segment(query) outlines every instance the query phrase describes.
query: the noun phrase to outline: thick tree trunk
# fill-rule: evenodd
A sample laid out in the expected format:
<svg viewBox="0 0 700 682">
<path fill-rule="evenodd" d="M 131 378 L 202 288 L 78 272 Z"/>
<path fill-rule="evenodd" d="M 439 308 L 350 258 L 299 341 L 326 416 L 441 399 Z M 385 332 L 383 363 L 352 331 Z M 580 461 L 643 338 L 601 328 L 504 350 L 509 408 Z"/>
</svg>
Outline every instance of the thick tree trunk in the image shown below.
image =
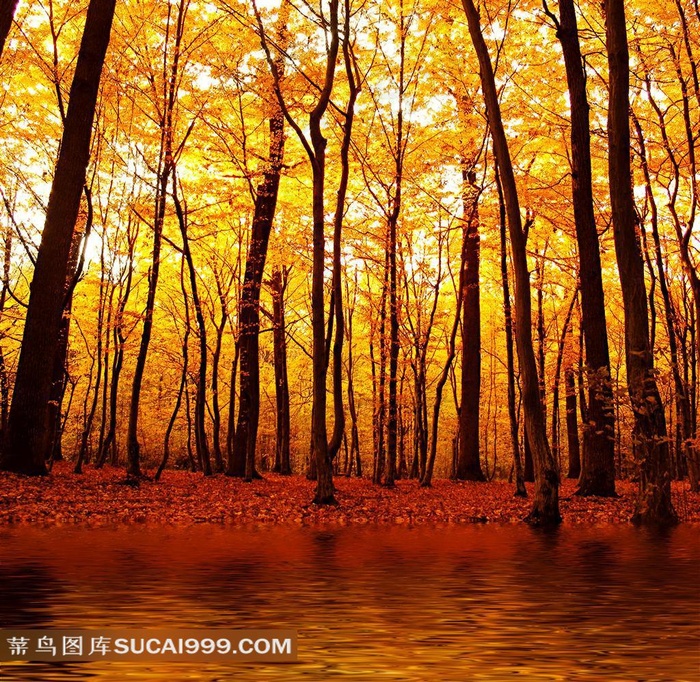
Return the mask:
<svg viewBox="0 0 700 682">
<path fill-rule="evenodd" d="M 463 162 L 463 208 L 464 214 L 462 264 L 463 293 L 462 298 L 462 362 L 459 452 L 455 475 L 458 480 L 486 481 L 480 462 L 480 411 L 481 369 L 481 329 L 479 272 L 480 256 L 480 246 L 478 200 L 480 191 L 476 186 L 474 175 L 467 170 Z"/>
<path fill-rule="evenodd" d="M 500 108 L 493 70 L 487 48 L 479 22 L 479 14 L 472 0 L 462 0 L 469 26 L 469 32 L 479 60 L 481 82 L 485 100 L 488 120 L 493 140 L 494 151 L 501 176 L 509 230 L 515 275 L 516 324 L 515 329 L 520 369 L 523 383 L 523 398 L 525 414 L 525 424 L 533 454 L 535 469 L 535 492 L 532 509 L 528 519 L 530 523 L 551 525 L 561 522 L 558 498 L 559 478 L 557 467 L 548 444 L 542 405 L 540 399 L 536 364 L 532 338 L 532 310 L 530 294 L 530 283 L 525 240 L 514 173 L 500 112 Z"/>
<path fill-rule="evenodd" d="M 629 96 L 629 57 L 627 41 L 624 0 L 605 0 L 606 42 L 609 69 L 608 158 L 612 219 L 616 254 L 624 303 L 626 364 L 628 387 L 635 419 L 634 437 L 637 455 L 640 462 L 640 492 L 633 520 L 645 524 L 668 524 L 678 522 L 671 500 L 671 485 L 668 459 L 669 452 L 665 417 L 653 370 L 653 359 L 649 345 L 648 313 L 644 281 L 644 265 L 637 231 L 630 161 Z"/>
<path fill-rule="evenodd" d="M 69 105 L 47 211 L 46 219 L 33 277 L 7 433 L 0 468 L 26 474 L 46 474 L 45 457 L 51 430 L 48 412 L 54 361 L 59 340 L 69 256 L 90 154 L 90 141 L 102 68 L 110 36 L 116 0 L 90 0 L 82 40 L 70 93 Z"/>
<path fill-rule="evenodd" d="M 574 0 L 559 0 L 560 19 L 557 34 L 563 50 L 571 105 L 572 192 L 575 224 L 580 264 L 580 279 L 582 323 L 586 346 L 586 366 L 588 378 L 588 408 L 583 427 L 582 470 L 577 493 L 581 495 L 615 496 L 614 433 L 614 415 L 612 407 L 612 388 L 610 380 L 610 367 L 600 253 L 593 202 L 590 139 L 589 106 L 586 91 L 586 76 L 580 48 Z"/>
<path fill-rule="evenodd" d="M 15 13 L 19 0 L 0 0 L 0 57 L 3 53 L 7 38 L 11 28 Z"/>
<path fill-rule="evenodd" d="M 270 236 L 275 213 L 284 154 L 285 138 L 284 127 L 285 117 L 280 103 L 274 99 L 271 103 L 273 109 L 269 122 L 270 137 L 269 141 L 268 164 L 256 194 L 252 229 L 239 308 L 240 384 L 238 419 L 227 474 L 251 480 L 259 475 L 255 468 L 256 445 L 260 411 L 259 364 L 259 335 L 260 293 Z M 288 3 L 283 3 L 286 12 L 278 23 L 276 42 L 282 50 L 288 41 L 286 22 L 288 14 Z M 275 77 L 279 83 L 284 75 L 284 59 L 278 58 L 275 62 Z"/>
</svg>

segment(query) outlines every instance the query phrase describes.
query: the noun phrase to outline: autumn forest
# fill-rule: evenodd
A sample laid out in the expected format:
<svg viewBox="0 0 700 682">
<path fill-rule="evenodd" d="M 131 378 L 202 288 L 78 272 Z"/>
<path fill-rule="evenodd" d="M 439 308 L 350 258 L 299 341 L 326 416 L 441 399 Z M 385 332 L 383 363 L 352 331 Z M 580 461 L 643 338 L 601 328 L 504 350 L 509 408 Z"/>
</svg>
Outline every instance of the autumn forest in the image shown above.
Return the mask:
<svg viewBox="0 0 700 682">
<path fill-rule="evenodd" d="M 560 486 L 571 478 L 577 496 L 615 498 L 621 481 L 634 483 L 633 521 L 643 524 L 672 524 L 679 520 L 671 485 L 700 493 L 699 393 L 700 335 L 700 159 L 700 10 L 697 0 L 502 0 L 250 0 L 88 0 L 0 0 L 0 214 L 2 278 L 0 297 L 0 470 L 41 477 L 60 465 L 76 472 L 113 467 L 130 486 L 180 470 L 244 479 L 290 474 L 313 480 L 315 505 L 334 505 L 338 477 L 364 477 L 381 491 L 407 479 L 426 489 L 439 479 L 508 484 L 509 494 L 528 497 L 528 522 L 546 526 L 561 522 Z"/>
</svg>

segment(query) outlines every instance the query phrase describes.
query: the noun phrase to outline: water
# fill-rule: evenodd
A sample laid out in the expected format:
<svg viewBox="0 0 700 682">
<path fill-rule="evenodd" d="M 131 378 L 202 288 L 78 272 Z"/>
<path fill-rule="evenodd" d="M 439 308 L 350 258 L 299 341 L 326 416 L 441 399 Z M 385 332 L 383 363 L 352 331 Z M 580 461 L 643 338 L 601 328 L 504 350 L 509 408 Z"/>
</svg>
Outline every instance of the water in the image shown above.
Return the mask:
<svg viewBox="0 0 700 682">
<path fill-rule="evenodd" d="M 120 662 L 3 665 L 0 680 L 192 681 L 255 680 L 533 680 L 700 680 L 700 534 L 697 526 L 683 526 L 661 535 L 625 526 L 565 526 L 549 534 L 520 525 L 419 528 L 375 527 L 318 530 L 300 527 L 236 528 L 205 525 L 187 528 L 124 526 L 112 529 L 8 528 L 0 530 L 0 615 L 3 627 L 162 627 L 291 628 L 299 630 L 299 664 L 135 664 Z"/>
</svg>

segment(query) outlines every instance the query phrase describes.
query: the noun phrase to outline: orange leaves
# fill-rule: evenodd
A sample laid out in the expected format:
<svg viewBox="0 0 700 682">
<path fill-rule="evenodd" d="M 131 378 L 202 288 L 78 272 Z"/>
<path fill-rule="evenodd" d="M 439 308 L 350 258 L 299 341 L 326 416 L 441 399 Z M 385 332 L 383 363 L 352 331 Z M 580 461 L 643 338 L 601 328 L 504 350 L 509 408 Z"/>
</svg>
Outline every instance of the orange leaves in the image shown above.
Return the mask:
<svg viewBox="0 0 700 682">
<path fill-rule="evenodd" d="M 206 477 L 182 471 L 166 471 L 160 483 L 144 482 L 138 488 L 122 485 L 123 469 L 106 468 L 99 471 L 88 467 L 83 475 L 72 474 L 70 465 L 58 462 L 49 478 L 32 478 L 0 473 L 0 523 L 67 525 L 72 524 L 106 525 L 144 523 L 186 525 L 202 523 L 322 525 L 378 524 L 399 525 L 486 523 L 517 523 L 530 511 L 531 499 L 513 498 L 513 486 L 504 482 L 478 483 L 437 480 L 432 488 L 420 488 L 416 481 L 399 481 L 394 489 L 380 488 L 363 479 L 336 478 L 338 507 L 319 507 L 311 504 L 315 484 L 302 476 L 285 477 L 268 473 L 263 480 L 250 483 L 224 476 Z M 560 491 L 562 515 L 567 523 L 626 523 L 632 515 L 637 484 L 617 481 L 620 498 L 582 498 L 574 495 L 576 481 L 565 480 Z M 674 497 L 683 499 L 684 521 L 700 522 L 700 494 L 687 492 L 687 483 L 674 483 Z"/>
</svg>

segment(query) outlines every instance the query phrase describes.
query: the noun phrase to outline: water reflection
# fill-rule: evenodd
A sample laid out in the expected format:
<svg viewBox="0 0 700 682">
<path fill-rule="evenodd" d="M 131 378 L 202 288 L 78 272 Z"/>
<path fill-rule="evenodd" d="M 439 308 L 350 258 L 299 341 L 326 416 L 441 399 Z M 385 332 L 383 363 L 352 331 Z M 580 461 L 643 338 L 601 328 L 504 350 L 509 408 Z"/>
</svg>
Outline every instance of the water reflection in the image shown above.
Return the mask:
<svg viewBox="0 0 700 682">
<path fill-rule="evenodd" d="M 237 677 L 254 680 L 295 679 L 324 680 L 342 674 L 351 679 L 422 680 L 499 680 L 518 676 L 530 680 L 607 680 L 654 679 L 697 680 L 700 661 L 700 598 L 698 594 L 700 551 L 697 528 L 684 526 L 663 535 L 623 526 L 567 527 L 544 533 L 524 526 L 484 526 L 473 527 L 332 529 L 199 527 L 182 529 L 138 526 L 113 529 L 7 529 L 0 533 L 0 600 L 3 626 L 110 627 L 290 627 L 300 630 L 299 665 L 137 665 L 121 663 L 4 666 L 2 680 L 122 679 L 217 681 Z"/>
</svg>

